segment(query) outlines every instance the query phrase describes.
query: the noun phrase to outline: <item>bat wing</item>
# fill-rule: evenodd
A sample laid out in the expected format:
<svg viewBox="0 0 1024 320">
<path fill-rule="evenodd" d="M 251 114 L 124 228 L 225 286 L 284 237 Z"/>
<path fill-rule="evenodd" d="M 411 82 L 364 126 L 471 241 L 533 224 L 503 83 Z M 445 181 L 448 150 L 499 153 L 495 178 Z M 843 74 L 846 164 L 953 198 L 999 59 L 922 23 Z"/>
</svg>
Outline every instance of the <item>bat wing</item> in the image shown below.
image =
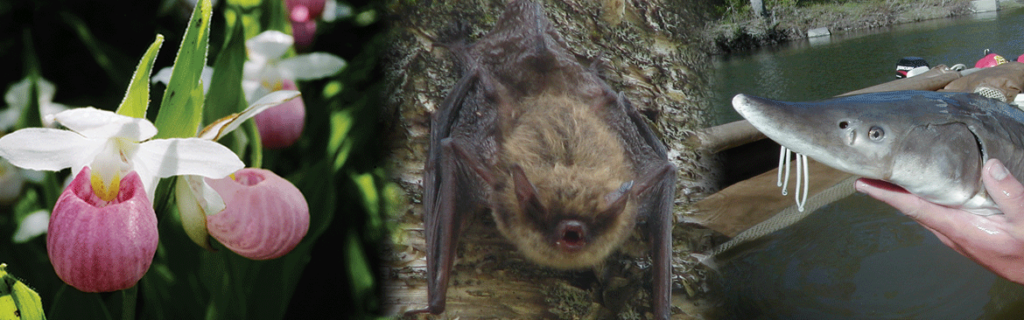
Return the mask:
<svg viewBox="0 0 1024 320">
<path fill-rule="evenodd" d="M 668 161 L 665 148 L 637 111 L 624 96 L 617 94 L 597 75 L 584 68 L 568 50 L 563 40 L 545 16 L 540 6 L 530 1 L 512 1 L 490 33 L 471 45 L 455 44 L 447 46 L 459 60 L 463 75 L 431 119 L 430 149 L 424 173 L 424 211 L 427 258 L 428 308 L 414 312 L 440 313 L 444 310 L 447 285 L 463 221 L 470 215 L 484 207 L 497 173 L 493 171 L 503 131 L 515 121 L 515 103 L 521 98 L 552 91 L 572 96 L 590 105 L 611 125 L 625 147 L 639 183 L 638 201 L 641 212 L 645 216 L 652 245 L 654 284 L 653 305 L 656 318 L 668 320 L 671 294 L 671 228 L 675 181 L 675 167 Z"/>
<path fill-rule="evenodd" d="M 673 209 L 676 180 L 676 166 L 668 160 L 666 148 L 649 127 L 643 117 L 622 94 L 617 94 L 612 102 L 605 105 L 606 119 L 619 135 L 634 166 L 638 180 L 634 190 L 641 216 L 646 219 L 646 226 L 651 248 L 653 285 L 652 305 L 656 319 L 669 319 L 671 302 L 672 246 Z M 613 91 L 604 86 L 608 95 L 614 95 Z"/>
</svg>

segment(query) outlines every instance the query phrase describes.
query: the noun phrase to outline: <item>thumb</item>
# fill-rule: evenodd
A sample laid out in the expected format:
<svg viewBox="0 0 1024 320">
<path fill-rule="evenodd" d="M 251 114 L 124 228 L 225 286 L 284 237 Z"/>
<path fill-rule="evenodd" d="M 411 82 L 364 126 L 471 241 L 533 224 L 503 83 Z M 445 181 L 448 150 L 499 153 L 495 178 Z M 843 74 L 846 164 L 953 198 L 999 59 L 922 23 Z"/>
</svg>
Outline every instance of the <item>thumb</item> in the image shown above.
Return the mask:
<svg viewBox="0 0 1024 320">
<path fill-rule="evenodd" d="M 983 181 L 987 190 L 989 195 L 1004 213 L 1008 221 L 1017 221 L 1024 220 L 1024 185 L 1021 184 L 998 159 L 989 159 L 983 168 Z"/>
</svg>

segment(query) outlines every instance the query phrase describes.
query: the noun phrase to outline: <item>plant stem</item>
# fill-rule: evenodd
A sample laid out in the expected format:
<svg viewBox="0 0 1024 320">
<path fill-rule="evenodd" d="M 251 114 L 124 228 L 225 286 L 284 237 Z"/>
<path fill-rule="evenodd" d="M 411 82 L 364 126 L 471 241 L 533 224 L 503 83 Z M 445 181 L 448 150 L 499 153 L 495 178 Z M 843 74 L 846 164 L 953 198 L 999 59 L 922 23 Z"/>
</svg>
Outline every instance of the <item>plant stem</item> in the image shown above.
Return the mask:
<svg viewBox="0 0 1024 320">
<path fill-rule="evenodd" d="M 138 283 L 136 285 L 122 291 L 122 320 L 135 320 L 135 315 L 136 304 L 138 293 Z"/>
</svg>

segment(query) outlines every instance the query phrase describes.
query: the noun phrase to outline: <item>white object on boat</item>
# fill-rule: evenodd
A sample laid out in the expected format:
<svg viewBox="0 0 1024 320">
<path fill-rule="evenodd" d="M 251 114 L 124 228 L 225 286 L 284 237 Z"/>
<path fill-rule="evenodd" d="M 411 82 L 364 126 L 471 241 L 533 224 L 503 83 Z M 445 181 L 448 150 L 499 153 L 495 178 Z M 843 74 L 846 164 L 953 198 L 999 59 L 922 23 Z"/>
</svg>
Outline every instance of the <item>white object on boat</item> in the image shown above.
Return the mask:
<svg viewBox="0 0 1024 320">
<path fill-rule="evenodd" d="M 998 4 L 996 0 L 975 0 L 970 2 L 973 12 L 977 13 L 997 11 L 998 9 Z"/>
<path fill-rule="evenodd" d="M 826 27 L 819 27 L 821 28 L 817 28 L 809 30 L 808 30 L 807 34 L 808 38 L 812 38 L 826 36 L 830 36 L 831 34 L 828 28 Z"/>
</svg>

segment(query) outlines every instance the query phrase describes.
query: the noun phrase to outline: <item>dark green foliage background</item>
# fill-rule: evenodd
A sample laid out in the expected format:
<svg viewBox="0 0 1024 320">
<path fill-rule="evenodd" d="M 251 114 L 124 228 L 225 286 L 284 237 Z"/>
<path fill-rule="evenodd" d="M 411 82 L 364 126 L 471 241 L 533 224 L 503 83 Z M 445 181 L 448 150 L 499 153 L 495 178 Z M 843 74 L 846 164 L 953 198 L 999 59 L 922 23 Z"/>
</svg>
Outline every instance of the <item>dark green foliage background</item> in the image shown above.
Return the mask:
<svg viewBox="0 0 1024 320">
<path fill-rule="evenodd" d="M 189 241 L 171 212 L 159 210 L 160 246 L 152 267 L 139 284 L 135 315 L 141 319 L 248 319 L 371 318 L 382 308 L 378 253 L 387 233 L 382 217 L 388 209 L 389 193 L 384 168 L 380 167 L 382 129 L 378 124 L 378 104 L 381 81 L 378 59 L 384 46 L 380 18 L 357 22 L 351 18 L 318 25 L 318 39 L 310 51 L 330 52 L 345 59 L 349 65 L 340 73 L 328 79 L 299 83 L 307 109 L 305 132 L 299 142 L 286 149 L 264 151 L 262 165 L 292 182 L 302 191 L 311 207 L 311 222 L 308 236 L 292 253 L 275 260 L 255 262 L 238 256 L 216 243 L 217 252 L 207 252 Z M 0 0 L 0 88 L 4 89 L 23 78 L 37 65 L 39 74 L 57 86 L 54 102 L 113 110 L 120 102 L 137 63 L 158 32 L 166 37 L 153 71 L 172 65 L 191 9 L 181 5 L 161 10 L 161 1 Z M 10 243 L 19 215 L 44 206 L 53 191 L 41 185 L 29 185 L 17 205 L 0 207 L 0 261 L 9 264 L 8 271 L 39 292 L 49 319 L 122 319 L 124 292 L 86 294 L 63 284 L 54 273 L 46 255 L 44 236 L 23 244 Z M 223 12 L 227 6 L 223 0 L 214 6 L 207 65 L 214 64 L 227 36 Z M 151 89 L 149 118 L 154 120 L 164 87 L 156 84 Z M 382 14 L 370 1 L 349 1 L 354 13 Z M 66 170 L 55 175 L 58 182 L 68 175 Z"/>
</svg>

